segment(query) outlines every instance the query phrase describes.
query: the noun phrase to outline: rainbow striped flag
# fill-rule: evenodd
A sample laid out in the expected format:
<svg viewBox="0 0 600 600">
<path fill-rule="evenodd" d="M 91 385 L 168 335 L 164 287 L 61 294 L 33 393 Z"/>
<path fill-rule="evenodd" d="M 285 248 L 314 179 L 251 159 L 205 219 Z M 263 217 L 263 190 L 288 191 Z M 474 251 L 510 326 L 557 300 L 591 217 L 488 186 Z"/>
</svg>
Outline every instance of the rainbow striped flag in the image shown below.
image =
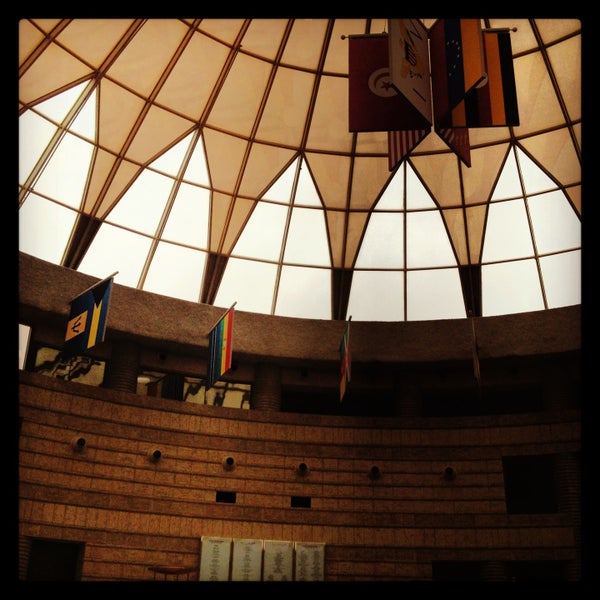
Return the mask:
<svg viewBox="0 0 600 600">
<path fill-rule="evenodd" d="M 206 389 L 211 388 L 218 379 L 231 368 L 232 356 L 232 337 L 234 310 L 232 306 L 213 328 L 209 334 L 209 359 Z"/>
</svg>

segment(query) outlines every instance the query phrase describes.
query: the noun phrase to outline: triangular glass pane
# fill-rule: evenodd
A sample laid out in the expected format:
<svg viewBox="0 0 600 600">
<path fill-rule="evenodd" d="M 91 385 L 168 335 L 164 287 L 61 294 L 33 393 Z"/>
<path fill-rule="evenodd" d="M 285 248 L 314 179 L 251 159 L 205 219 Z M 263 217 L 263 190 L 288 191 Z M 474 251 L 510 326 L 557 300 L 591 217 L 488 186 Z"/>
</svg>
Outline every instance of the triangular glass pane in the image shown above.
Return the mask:
<svg viewBox="0 0 600 600">
<path fill-rule="evenodd" d="M 392 178 L 379 200 L 374 210 L 402 210 L 404 206 L 404 169 L 398 169 Z"/>
<path fill-rule="evenodd" d="M 210 179 L 202 139 L 200 138 L 196 144 L 189 163 L 185 172 L 184 179 L 187 181 L 201 185 L 208 186 L 210 185 Z"/>
<path fill-rule="evenodd" d="M 321 209 L 301 208 L 293 208 L 288 234 L 286 241 L 284 259 L 285 263 L 293 263 L 309 265 L 326 266 L 330 265 L 329 251 L 324 213 Z"/>
<path fill-rule="evenodd" d="M 436 208 L 436 204 L 429 193 L 415 173 L 411 166 L 406 164 L 406 202 L 407 210 L 412 210 L 424 208 Z"/>
<path fill-rule="evenodd" d="M 19 117 L 19 183 L 24 184 L 43 152 L 50 142 L 57 129 L 52 123 L 41 117 L 31 111 L 28 111 Z"/>
<path fill-rule="evenodd" d="M 491 197 L 491 201 L 513 198 L 523 197 L 523 191 L 520 182 L 513 149 L 508 155 L 506 161 Z"/>
<path fill-rule="evenodd" d="M 297 163 L 297 159 L 278 177 L 262 197 L 265 200 L 270 200 L 275 202 L 289 204 L 291 199 L 291 195 L 296 168 Z"/>
<path fill-rule="evenodd" d="M 534 255 L 531 235 L 523 199 L 492 203 L 489 205 L 489 209 L 482 258 L 483 262 L 499 261 L 525 257 Z"/>
<path fill-rule="evenodd" d="M 581 246 L 581 222 L 565 196 L 561 191 L 557 191 L 534 196 L 528 198 L 529 212 L 532 220 L 536 243 L 537 251 L 541 254 L 564 250 L 577 248 Z"/>
<path fill-rule="evenodd" d="M 151 163 L 152 168 L 170 175 L 176 177 L 180 169 L 192 138 L 192 134 L 190 134 Z"/>
<path fill-rule="evenodd" d="M 300 172 L 297 191 L 294 203 L 297 206 L 313 206 L 322 208 L 322 204 L 318 194 L 313 180 L 305 161 L 303 159 Z"/>
<path fill-rule="evenodd" d="M 557 189 L 557 184 L 544 173 L 539 166 L 535 163 L 523 152 L 517 149 L 517 157 L 521 171 L 523 175 L 525 193 L 529 195 Z"/>
<path fill-rule="evenodd" d="M 180 187 L 170 212 L 163 234 L 163 239 L 185 244 L 206 250 L 208 242 L 208 231 L 210 196 L 210 191 L 183 182 Z"/>
<path fill-rule="evenodd" d="M 150 171 L 144 170 L 125 194 L 121 200 L 109 214 L 106 220 L 112 223 L 122 225 L 136 231 L 150 235 L 154 235 L 165 208 L 168 197 L 174 182 L 172 178 Z"/>
<path fill-rule="evenodd" d="M 404 268 L 404 213 L 382 213 L 372 212 L 356 262 L 356 268 Z"/>
<path fill-rule="evenodd" d="M 96 136 L 96 117 L 97 93 L 95 89 L 81 109 L 72 124 L 70 125 L 69 130 L 90 140 L 90 141 L 94 141 Z"/>
<path fill-rule="evenodd" d="M 69 206 L 79 208 L 81 204 L 89 166 L 93 152 L 93 145 L 74 135 L 66 134 L 63 138 L 45 166 L 36 183 L 36 191 L 40 194 L 56 199 Z"/>
<path fill-rule="evenodd" d="M 284 228 L 289 207 L 260 201 L 255 208 L 240 237 L 234 247 L 232 254 L 236 256 L 275 261 L 279 260 L 281 252 Z"/>
<path fill-rule="evenodd" d="M 407 212 L 407 268 L 441 267 L 446 266 L 456 266 L 456 260 L 439 211 Z"/>
<path fill-rule="evenodd" d="M 87 81 L 80 84 L 46 100 L 36 105 L 35 110 L 40 113 L 56 122 L 61 123 L 73 106 L 83 91 L 88 82 Z"/>
</svg>

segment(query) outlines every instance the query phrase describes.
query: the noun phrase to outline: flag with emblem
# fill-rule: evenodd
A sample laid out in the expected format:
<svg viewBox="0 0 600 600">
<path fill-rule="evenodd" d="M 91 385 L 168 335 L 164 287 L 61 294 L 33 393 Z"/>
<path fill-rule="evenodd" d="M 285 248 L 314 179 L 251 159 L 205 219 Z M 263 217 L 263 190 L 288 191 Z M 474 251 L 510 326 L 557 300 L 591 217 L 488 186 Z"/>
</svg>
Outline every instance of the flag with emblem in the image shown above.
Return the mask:
<svg viewBox="0 0 600 600">
<path fill-rule="evenodd" d="M 104 341 L 114 274 L 94 285 L 71 301 L 69 318 L 66 332 L 63 352 L 64 356 L 73 356 L 83 354 L 92 347 Z"/>
<path fill-rule="evenodd" d="M 387 34 L 349 36 L 349 131 L 357 132 L 372 131 L 391 131 L 427 128 L 430 124 L 426 117 L 402 94 L 398 90 L 392 82 L 389 63 L 389 43 Z"/>
</svg>

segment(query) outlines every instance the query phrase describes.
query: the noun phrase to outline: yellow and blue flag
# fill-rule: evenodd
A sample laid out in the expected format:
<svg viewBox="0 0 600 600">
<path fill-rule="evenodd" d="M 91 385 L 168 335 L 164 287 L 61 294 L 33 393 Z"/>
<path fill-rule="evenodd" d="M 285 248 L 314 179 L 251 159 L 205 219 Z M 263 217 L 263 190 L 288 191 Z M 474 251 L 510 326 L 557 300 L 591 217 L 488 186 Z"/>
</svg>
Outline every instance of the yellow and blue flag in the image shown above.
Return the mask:
<svg viewBox="0 0 600 600">
<path fill-rule="evenodd" d="M 63 352 L 64 356 L 72 356 L 84 354 L 87 350 L 104 341 L 109 304 L 113 281 L 113 276 L 101 281 L 75 298 L 71 302 Z"/>
</svg>

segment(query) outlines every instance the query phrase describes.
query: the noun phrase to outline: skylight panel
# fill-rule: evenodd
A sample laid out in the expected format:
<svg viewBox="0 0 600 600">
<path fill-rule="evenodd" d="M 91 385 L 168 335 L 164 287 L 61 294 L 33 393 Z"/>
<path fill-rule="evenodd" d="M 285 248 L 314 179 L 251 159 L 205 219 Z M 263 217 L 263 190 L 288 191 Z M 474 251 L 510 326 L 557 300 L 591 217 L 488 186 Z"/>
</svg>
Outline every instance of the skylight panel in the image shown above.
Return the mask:
<svg viewBox="0 0 600 600">
<path fill-rule="evenodd" d="M 568 249 L 581 247 L 581 223 L 568 201 L 562 192 L 557 191 L 528 198 L 528 203 L 538 252 L 541 254 Z"/>
<path fill-rule="evenodd" d="M 275 279 L 277 274 L 277 265 L 258 261 L 245 260 L 231 257 L 228 261 L 214 304 L 218 306 L 228 307 L 237 302 L 235 309 L 266 314 L 271 314 L 274 292 Z"/>
<path fill-rule="evenodd" d="M 523 193 L 516 165 L 514 150 L 508 154 L 506 161 L 491 197 L 491 201 L 513 198 L 522 197 Z"/>
<path fill-rule="evenodd" d="M 43 260 L 56 264 L 60 264 L 76 218 L 76 213 L 58 204 L 49 201 L 34 194 L 29 194 L 19 211 L 18 228 L 18 239 L 19 251 L 35 256 Z M 48 225 L 52 223 L 52 236 L 48 235 Z"/>
<path fill-rule="evenodd" d="M 181 243 L 205 250 L 207 249 L 208 239 L 210 194 L 208 190 L 194 186 L 183 182 L 180 186 L 165 226 L 163 234 L 163 239 Z"/>
<path fill-rule="evenodd" d="M 276 261 L 280 258 L 284 230 L 288 207 L 259 201 L 234 248 L 232 254 L 236 256 Z"/>
<path fill-rule="evenodd" d="M 422 211 L 420 212 L 408 212 L 407 217 L 407 267 L 415 268 L 457 265 L 442 219 L 441 214 L 437 211 Z"/>
<path fill-rule="evenodd" d="M 19 117 L 19 183 L 23 185 L 31 173 L 35 165 L 50 142 L 57 129 L 53 124 L 41 117 L 31 111 L 28 111 Z"/>
<path fill-rule="evenodd" d="M 88 166 L 93 153 L 93 146 L 77 137 L 67 133 L 62 139 L 42 171 L 36 183 L 36 191 L 41 194 L 55 199 L 74 208 L 80 207 L 87 178 Z"/>
<path fill-rule="evenodd" d="M 68 89 L 63 92 L 52 97 L 36 105 L 35 110 L 52 120 L 56 122 L 61 123 L 76 102 L 86 86 L 88 82 L 84 82 L 76 86 Z"/>
<path fill-rule="evenodd" d="M 482 310 L 483 316 L 490 316 L 540 310 L 544 310 L 544 305 L 538 273 L 535 260 L 525 260 L 486 265 L 482 265 Z"/>
<path fill-rule="evenodd" d="M 276 304 L 275 315 L 319 319 L 331 319 L 331 273 L 329 269 L 307 268 L 301 267 L 283 266 L 281 273 Z"/>
<path fill-rule="evenodd" d="M 157 170 L 176 177 L 178 174 L 188 149 L 192 135 L 192 133 L 160 156 L 152 162 L 151 167 Z"/>
<path fill-rule="evenodd" d="M 557 185 L 526 155 L 521 151 L 517 149 L 517 157 L 521 171 L 523 175 L 524 188 L 527 195 L 535 194 L 541 192 L 557 189 Z"/>
<path fill-rule="evenodd" d="M 143 288 L 145 290 L 190 301 L 197 302 L 200 296 L 201 283 L 206 261 L 206 253 L 162 242 L 158 246 L 152 260 Z"/>
<path fill-rule="evenodd" d="M 166 204 L 169 194 L 174 182 L 171 178 L 150 171 L 144 170 L 107 217 L 107 221 L 150 235 L 155 234 Z"/>
<path fill-rule="evenodd" d="M 404 230 L 404 213 L 379 213 L 375 212 L 371 215 L 356 262 L 357 269 L 368 268 L 404 268 L 404 252 L 403 248 Z"/>
<path fill-rule="evenodd" d="M 502 202 L 490 203 L 482 258 L 483 262 L 498 261 L 533 256 L 533 246 L 523 199 Z"/>
<path fill-rule="evenodd" d="M 382 195 L 374 209 L 375 211 L 386 210 L 402 210 L 404 203 L 404 176 L 403 178 L 404 169 L 398 169 L 385 189 Z"/>
<path fill-rule="evenodd" d="M 375 321 L 404 321 L 404 271 L 375 271 L 355 270 L 352 281 L 352 287 L 349 298 L 347 315 L 356 320 Z"/>
<path fill-rule="evenodd" d="M 407 272 L 407 320 L 428 320 L 465 318 L 465 307 L 458 269 L 439 269 L 412 271 Z"/>
<path fill-rule="evenodd" d="M 288 235 L 286 241 L 284 259 L 285 263 L 294 263 L 322 266 L 330 266 L 329 252 L 325 220 L 323 211 L 306 208 L 294 208 L 292 212 Z"/>
<path fill-rule="evenodd" d="M 435 208 L 436 204 L 411 167 L 407 164 L 406 171 L 406 201 L 408 210 Z"/>
<path fill-rule="evenodd" d="M 581 304 L 581 251 L 574 251 L 539 258 L 548 306 L 548 308 L 554 308 Z"/>
<path fill-rule="evenodd" d="M 185 172 L 184 179 L 192 183 L 196 183 L 200 185 L 209 186 L 210 184 L 210 179 L 204 151 L 204 147 L 201 139 L 200 138 L 194 149 L 188 165 Z"/>
<path fill-rule="evenodd" d="M 107 224 L 103 224 L 98 231 L 90 247 L 83 258 L 78 271 L 101 278 L 107 277 L 116 271 L 115 282 L 122 285 L 137 288 L 141 273 L 149 251 L 151 242 L 150 238 Z M 127 248 L 127 252 L 123 252 L 123 248 Z"/>
</svg>

